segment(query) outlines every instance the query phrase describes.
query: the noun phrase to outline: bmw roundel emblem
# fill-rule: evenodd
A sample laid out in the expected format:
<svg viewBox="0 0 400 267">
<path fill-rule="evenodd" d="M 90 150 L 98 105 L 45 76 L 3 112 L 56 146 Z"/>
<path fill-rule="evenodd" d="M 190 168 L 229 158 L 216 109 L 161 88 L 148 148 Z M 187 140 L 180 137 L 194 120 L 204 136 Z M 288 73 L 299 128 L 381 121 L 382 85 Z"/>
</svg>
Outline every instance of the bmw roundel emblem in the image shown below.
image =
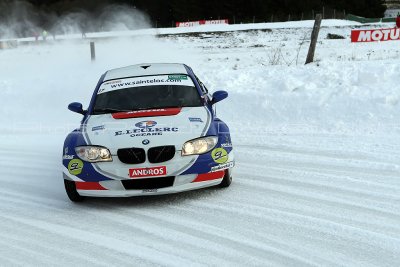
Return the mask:
<svg viewBox="0 0 400 267">
<path fill-rule="evenodd" d="M 142 142 L 143 145 L 147 145 L 151 142 L 147 139 L 146 139 L 142 141 Z"/>
</svg>

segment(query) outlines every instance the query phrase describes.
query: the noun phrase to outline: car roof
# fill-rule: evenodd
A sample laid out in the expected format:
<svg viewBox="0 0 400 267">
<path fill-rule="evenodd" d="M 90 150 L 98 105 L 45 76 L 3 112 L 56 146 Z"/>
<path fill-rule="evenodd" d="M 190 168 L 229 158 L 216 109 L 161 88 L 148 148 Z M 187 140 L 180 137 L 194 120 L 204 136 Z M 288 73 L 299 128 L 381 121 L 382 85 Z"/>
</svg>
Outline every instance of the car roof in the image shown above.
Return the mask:
<svg viewBox="0 0 400 267">
<path fill-rule="evenodd" d="M 150 76 L 154 75 L 183 74 L 188 74 L 185 64 L 173 63 L 149 63 L 147 64 L 139 64 L 110 70 L 105 73 L 104 81 L 123 78 L 131 77 Z"/>
</svg>

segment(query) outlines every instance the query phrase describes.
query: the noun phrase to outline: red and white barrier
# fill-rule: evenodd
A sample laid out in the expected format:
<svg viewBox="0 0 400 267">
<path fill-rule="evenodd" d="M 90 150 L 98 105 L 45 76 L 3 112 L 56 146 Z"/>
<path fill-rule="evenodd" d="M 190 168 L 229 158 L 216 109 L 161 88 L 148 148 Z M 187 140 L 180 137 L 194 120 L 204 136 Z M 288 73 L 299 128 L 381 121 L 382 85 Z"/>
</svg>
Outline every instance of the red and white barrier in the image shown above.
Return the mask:
<svg viewBox="0 0 400 267">
<path fill-rule="evenodd" d="M 354 42 L 374 42 L 389 41 L 400 40 L 400 29 L 398 28 L 393 28 L 389 29 L 385 29 L 363 30 L 352 30 L 351 35 L 351 41 Z"/>
<path fill-rule="evenodd" d="M 203 25 L 210 25 L 225 24 L 229 24 L 229 20 L 228 19 L 225 19 L 221 20 L 205 20 L 186 22 L 176 22 L 176 27 L 191 27 Z"/>
</svg>

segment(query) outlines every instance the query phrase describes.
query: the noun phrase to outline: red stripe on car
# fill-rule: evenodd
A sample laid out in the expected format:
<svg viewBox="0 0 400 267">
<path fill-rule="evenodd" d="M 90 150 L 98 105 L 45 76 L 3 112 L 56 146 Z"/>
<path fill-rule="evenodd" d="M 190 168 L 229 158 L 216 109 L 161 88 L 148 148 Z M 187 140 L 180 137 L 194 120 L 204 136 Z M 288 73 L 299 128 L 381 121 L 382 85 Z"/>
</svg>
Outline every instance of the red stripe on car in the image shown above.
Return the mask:
<svg viewBox="0 0 400 267">
<path fill-rule="evenodd" d="M 223 178 L 225 173 L 225 170 L 221 170 L 221 171 L 207 173 L 205 174 L 199 174 L 195 180 L 192 182 L 200 182 L 212 180 L 219 179 Z"/>
<path fill-rule="evenodd" d="M 167 108 L 163 109 L 157 109 L 145 110 L 133 111 L 125 112 L 113 113 L 112 116 L 115 119 L 122 119 L 135 118 L 146 117 L 167 116 L 171 116 L 176 115 L 180 113 L 182 108 Z"/>
<path fill-rule="evenodd" d="M 102 186 L 101 186 L 99 182 L 75 182 L 77 191 L 78 190 L 108 190 Z"/>
</svg>

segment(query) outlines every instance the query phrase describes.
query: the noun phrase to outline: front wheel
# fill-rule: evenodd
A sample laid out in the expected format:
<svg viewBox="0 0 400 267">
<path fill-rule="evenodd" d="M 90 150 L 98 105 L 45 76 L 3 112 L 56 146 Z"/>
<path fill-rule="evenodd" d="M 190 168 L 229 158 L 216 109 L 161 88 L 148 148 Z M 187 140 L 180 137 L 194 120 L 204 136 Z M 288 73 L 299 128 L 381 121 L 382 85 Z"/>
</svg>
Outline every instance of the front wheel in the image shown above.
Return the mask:
<svg viewBox="0 0 400 267">
<path fill-rule="evenodd" d="M 86 198 L 82 196 L 77 192 L 75 182 L 73 181 L 68 180 L 64 179 L 64 183 L 66 192 L 69 199 L 73 202 L 81 202 Z"/>
<path fill-rule="evenodd" d="M 224 188 L 229 187 L 232 182 L 232 173 L 231 169 L 226 169 L 225 172 L 225 174 L 222 181 L 218 186 L 221 188 Z"/>
</svg>

